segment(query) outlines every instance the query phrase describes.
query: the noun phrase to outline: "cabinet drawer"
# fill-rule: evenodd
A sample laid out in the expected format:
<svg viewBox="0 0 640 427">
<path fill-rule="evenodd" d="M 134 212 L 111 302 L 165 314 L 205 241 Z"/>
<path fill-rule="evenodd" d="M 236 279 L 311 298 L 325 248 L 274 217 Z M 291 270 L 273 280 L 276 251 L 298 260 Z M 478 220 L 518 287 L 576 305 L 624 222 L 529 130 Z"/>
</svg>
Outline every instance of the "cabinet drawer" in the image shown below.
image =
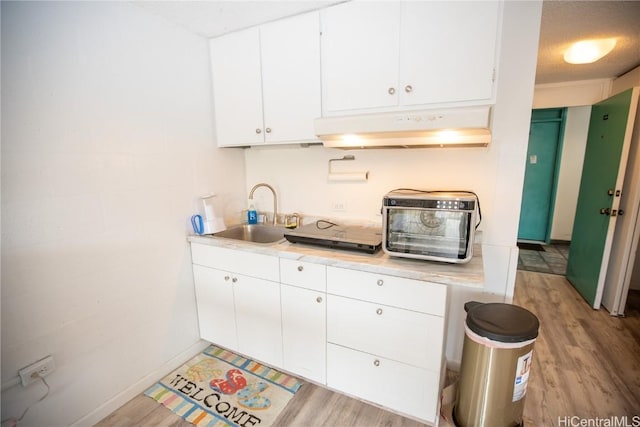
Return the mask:
<svg viewBox="0 0 640 427">
<path fill-rule="evenodd" d="M 360 271 L 327 266 L 327 292 L 333 294 L 412 310 L 444 317 L 446 310 L 446 304 L 447 286 L 441 284 Z"/>
<path fill-rule="evenodd" d="M 265 279 L 273 281 L 279 281 L 279 266 L 277 257 L 244 251 L 192 243 L 191 246 L 192 258 L 192 262 L 199 265 L 242 274 L 247 276 Z"/>
<path fill-rule="evenodd" d="M 327 344 L 327 383 L 329 387 L 429 422 L 434 424 L 438 408 L 440 373 L 407 365 L 380 357 L 349 349 L 333 344 Z"/>
<path fill-rule="evenodd" d="M 326 266 L 321 264 L 317 264 L 287 259 L 280 259 L 280 271 L 282 283 L 322 292 L 326 292 Z"/>
<path fill-rule="evenodd" d="M 442 360 L 443 332 L 444 319 L 440 317 L 373 303 L 365 302 L 332 295 L 327 296 L 327 338 L 330 342 L 416 366 L 436 371 L 441 368 Z"/>
</svg>

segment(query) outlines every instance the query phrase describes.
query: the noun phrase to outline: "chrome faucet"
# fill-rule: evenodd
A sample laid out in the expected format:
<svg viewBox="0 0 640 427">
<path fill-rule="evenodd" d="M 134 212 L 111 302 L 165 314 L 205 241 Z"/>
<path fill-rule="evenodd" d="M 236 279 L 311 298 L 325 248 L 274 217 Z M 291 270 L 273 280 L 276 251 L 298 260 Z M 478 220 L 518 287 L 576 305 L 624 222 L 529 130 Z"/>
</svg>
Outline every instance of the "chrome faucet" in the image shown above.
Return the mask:
<svg viewBox="0 0 640 427">
<path fill-rule="evenodd" d="M 265 187 L 272 191 L 274 204 L 273 211 L 273 225 L 275 226 L 277 223 L 277 198 L 276 193 L 273 187 L 268 184 L 264 183 L 259 183 L 254 186 L 251 190 L 249 195 L 249 199 L 251 200 L 253 199 L 253 195 L 256 189 L 260 187 Z"/>
</svg>

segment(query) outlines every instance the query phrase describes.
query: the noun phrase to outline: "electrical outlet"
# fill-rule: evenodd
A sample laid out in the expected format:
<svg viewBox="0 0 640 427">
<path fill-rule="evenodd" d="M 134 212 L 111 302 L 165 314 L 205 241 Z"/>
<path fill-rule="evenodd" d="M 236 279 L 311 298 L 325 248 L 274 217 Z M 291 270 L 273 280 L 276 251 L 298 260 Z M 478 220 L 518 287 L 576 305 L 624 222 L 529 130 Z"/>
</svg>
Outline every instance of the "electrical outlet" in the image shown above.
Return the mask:
<svg viewBox="0 0 640 427">
<path fill-rule="evenodd" d="M 342 201 L 336 201 L 332 203 L 332 211 L 337 212 L 344 212 L 347 210 L 346 207 L 346 203 Z"/>
<path fill-rule="evenodd" d="M 27 366 L 19 371 L 19 375 L 23 386 L 26 386 L 37 380 L 40 377 L 44 377 L 50 374 L 55 368 L 55 364 L 52 356 L 50 355 L 42 359 Z"/>
</svg>

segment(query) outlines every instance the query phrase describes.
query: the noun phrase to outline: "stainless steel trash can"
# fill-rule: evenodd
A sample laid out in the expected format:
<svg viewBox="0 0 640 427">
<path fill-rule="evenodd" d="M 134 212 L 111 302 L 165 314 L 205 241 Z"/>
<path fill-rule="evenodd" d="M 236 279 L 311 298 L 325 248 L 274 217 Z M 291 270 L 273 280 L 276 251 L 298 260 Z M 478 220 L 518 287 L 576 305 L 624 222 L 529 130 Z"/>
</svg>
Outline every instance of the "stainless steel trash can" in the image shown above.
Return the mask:
<svg viewBox="0 0 640 427">
<path fill-rule="evenodd" d="M 522 426 L 522 419 L 526 390 L 531 366 L 534 343 L 538 334 L 539 322 L 536 316 L 524 308 L 514 305 L 499 303 L 481 303 L 472 301 L 465 304 L 467 314 L 460 377 L 454 412 L 454 421 L 458 427 L 509 427 Z"/>
</svg>

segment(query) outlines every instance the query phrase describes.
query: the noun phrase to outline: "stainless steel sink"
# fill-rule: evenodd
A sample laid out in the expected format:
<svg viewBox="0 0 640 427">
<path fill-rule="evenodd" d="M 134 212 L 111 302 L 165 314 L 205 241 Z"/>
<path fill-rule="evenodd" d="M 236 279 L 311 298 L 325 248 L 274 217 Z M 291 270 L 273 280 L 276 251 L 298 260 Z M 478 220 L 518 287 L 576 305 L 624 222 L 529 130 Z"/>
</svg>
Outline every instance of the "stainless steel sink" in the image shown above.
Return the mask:
<svg viewBox="0 0 640 427">
<path fill-rule="evenodd" d="M 269 244 L 284 241 L 284 234 L 286 230 L 284 227 L 270 225 L 256 224 L 242 224 L 217 233 L 214 233 L 213 236 L 256 243 Z"/>
</svg>

